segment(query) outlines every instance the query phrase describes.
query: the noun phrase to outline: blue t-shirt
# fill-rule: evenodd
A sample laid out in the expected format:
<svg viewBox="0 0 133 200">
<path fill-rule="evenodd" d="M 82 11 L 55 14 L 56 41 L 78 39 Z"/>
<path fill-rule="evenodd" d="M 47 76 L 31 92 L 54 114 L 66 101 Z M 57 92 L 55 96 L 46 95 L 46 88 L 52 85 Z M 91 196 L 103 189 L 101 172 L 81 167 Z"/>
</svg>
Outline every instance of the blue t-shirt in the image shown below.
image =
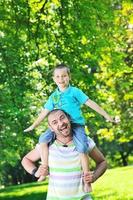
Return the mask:
<svg viewBox="0 0 133 200">
<path fill-rule="evenodd" d="M 73 123 L 77 123 L 83 125 L 85 124 L 85 121 L 82 115 L 81 106 L 81 105 L 85 103 L 89 98 L 83 91 L 75 87 L 69 86 L 66 90 L 62 92 L 57 88 L 50 96 L 48 100 L 44 106 L 44 108 L 45 108 L 50 111 L 54 109 L 61 109 L 68 113 L 71 117 Z"/>
</svg>

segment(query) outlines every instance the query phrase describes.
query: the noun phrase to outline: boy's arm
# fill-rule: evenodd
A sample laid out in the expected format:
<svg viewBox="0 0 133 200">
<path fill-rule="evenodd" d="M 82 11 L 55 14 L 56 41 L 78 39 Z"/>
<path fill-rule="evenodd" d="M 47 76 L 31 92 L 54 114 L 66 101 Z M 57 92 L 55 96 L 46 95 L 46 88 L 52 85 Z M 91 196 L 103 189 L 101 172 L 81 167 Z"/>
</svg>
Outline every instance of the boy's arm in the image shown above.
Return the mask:
<svg viewBox="0 0 133 200">
<path fill-rule="evenodd" d="M 28 132 L 31 131 L 39 125 L 44 119 L 48 114 L 50 111 L 46 109 L 43 108 L 37 119 L 35 121 L 31 126 L 24 130 L 24 132 Z"/>
<path fill-rule="evenodd" d="M 97 104 L 93 101 L 89 99 L 88 99 L 85 104 L 86 105 L 97 112 L 97 113 L 101 114 L 104 118 L 111 122 L 116 122 L 110 117 L 112 116 L 110 116 Z"/>
</svg>

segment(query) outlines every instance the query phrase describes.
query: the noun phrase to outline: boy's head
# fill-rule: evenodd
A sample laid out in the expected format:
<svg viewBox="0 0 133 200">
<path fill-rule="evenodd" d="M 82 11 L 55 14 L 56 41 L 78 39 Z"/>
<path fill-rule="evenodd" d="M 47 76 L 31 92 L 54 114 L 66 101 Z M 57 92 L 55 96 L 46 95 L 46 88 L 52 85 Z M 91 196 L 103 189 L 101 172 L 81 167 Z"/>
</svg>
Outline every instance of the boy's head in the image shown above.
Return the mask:
<svg viewBox="0 0 133 200">
<path fill-rule="evenodd" d="M 68 86 L 69 85 L 70 77 L 70 71 L 69 67 L 65 66 L 67 65 L 61 64 L 59 65 L 57 65 L 54 70 L 53 73 L 53 79 L 54 81 L 61 91 L 65 90 Z"/>
</svg>

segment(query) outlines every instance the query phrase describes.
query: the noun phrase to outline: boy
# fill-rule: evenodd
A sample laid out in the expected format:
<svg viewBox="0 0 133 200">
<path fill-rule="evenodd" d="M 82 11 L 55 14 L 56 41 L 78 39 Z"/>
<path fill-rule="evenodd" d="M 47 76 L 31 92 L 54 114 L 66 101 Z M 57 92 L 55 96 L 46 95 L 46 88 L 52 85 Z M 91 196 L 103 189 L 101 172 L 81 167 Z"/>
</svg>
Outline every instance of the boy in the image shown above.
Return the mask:
<svg viewBox="0 0 133 200">
<path fill-rule="evenodd" d="M 86 153 L 88 148 L 87 141 L 87 137 L 84 129 L 85 121 L 82 115 L 82 113 L 80 107 L 83 103 L 84 104 L 91 108 L 106 118 L 109 122 L 114 122 L 114 120 L 100 107 L 93 101 L 89 99 L 89 97 L 79 89 L 75 87 L 73 87 L 69 85 L 70 77 L 70 70 L 66 65 L 62 64 L 56 66 L 53 72 L 53 79 L 57 86 L 58 87 L 50 96 L 44 107 L 38 117 L 32 125 L 23 132 L 27 132 L 32 130 L 38 126 L 48 114 L 51 110 L 56 109 L 61 109 L 68 113 L 70 116 L 72 120 L 73 141 L 77 149 L 80 153 L 81 157 L 81 162 L 84 174 L 87 174 L 89 170 L 88 163 L 88 157 Z M 45 133 L 41 135 L 39 139 L 39 143 L 41 143 L 41 157 L 43 165 L 46 169 L 47 172 L 48 164 L 48 146 L 47 144 L 51 142 L 54 138 L 53 139 L 53 134 L 49 128 Z M 86 192 L 91 191 L 91 187 L 86 184 L 85 183 L 84 189 Z M 43 180 L 44 178 L 42 175 L 39 179 L 39 181 Z M 39 177 L 40 176 L 38 172 L 38 170 L 35 175 Z M 64 144 L 64 147 L 67 147 L 67 144 Z"/>
</svg>

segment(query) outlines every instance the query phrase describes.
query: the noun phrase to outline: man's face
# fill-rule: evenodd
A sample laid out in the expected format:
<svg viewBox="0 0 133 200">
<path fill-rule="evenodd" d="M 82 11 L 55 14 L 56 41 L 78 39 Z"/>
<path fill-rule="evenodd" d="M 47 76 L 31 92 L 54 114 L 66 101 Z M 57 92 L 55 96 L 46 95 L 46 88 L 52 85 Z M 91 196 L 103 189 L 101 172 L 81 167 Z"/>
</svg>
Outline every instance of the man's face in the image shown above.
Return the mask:
<svg viewBox="0 0 133 200">
<path fill-rule="evenodd" d="M 49 125 L 52 130 L 53 131 L 54 131 L 57 136 L 60 135 L 60 136 L 62 135 L 64 137 L 70 136 L 71 134 L 71 127 L 70 120 L 68 118 L 65 114 L 65 113 L 59 110 L 59 111 L 51 113 L 48 118 Z"/>
</svg>

